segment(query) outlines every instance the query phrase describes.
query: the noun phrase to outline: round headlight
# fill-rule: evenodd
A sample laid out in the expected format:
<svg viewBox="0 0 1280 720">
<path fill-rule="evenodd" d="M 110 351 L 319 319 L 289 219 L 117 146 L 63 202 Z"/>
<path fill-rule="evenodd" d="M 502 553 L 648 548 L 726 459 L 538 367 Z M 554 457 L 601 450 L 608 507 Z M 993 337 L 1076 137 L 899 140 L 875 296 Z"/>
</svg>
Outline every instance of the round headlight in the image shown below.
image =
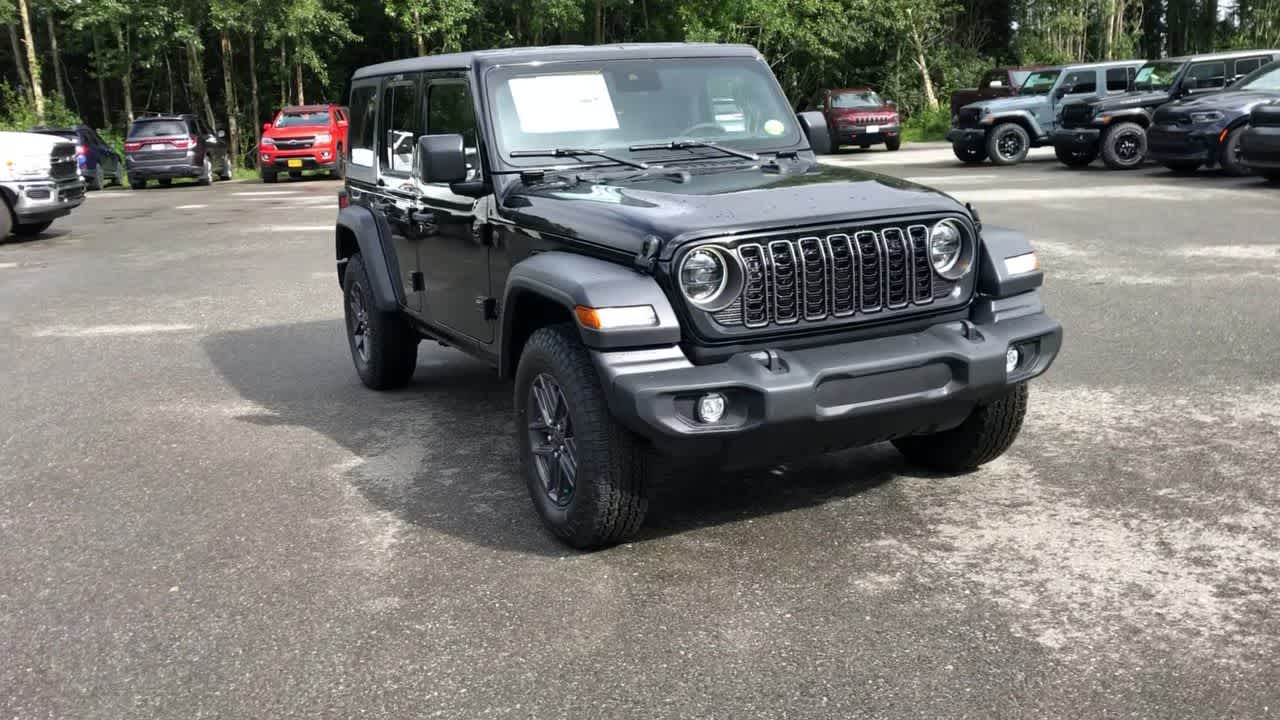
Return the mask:
<svg viewBox="0 0 1280 720">
<path fill-rule="evenodd" d="M 690 302 L 700 309 L 715 312 L 732 303 L 741 290 L 742 274 L 735 259 L 718 247 L 707 246 L 694 249 L 686 255 L 680 264 L 678 275 L 681 291 Z"/>
<path fill-rule="evenodd" d="M 932 267 L 937 274 L 948 279 L 956 279 L 963 275 L 967 269 L 965 233 L 954 220 L 942 220 L 933 226 L 930 234 L 929 254 Z"/>
</svg>

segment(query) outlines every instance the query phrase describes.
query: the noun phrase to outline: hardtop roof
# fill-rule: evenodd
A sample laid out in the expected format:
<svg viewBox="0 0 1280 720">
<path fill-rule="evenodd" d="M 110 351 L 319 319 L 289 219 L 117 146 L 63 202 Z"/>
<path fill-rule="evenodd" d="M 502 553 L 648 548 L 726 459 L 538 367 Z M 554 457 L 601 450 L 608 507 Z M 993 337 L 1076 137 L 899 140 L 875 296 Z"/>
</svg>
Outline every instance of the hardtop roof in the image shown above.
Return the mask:
<svg viewBox="0 0 1280 720">
<path fill-rule="evenodd" d="M 567 45 L 492 49 L 418 57 L 386 62 L 361 68 L 354 73 L 353 80 L 405 73 L 446 70 L 479 70 L 498 65 L 556 61 L 584 61 L 620 59 L 726 57 L 759 57 L 759 51 L 748 45 L 703 43 L 630 43 L 624 44 L 585 46 L 581 45 Z"/>
<path fill-rule="evenodd" d="M 1235 59 L 1243 57 L 1249 57 L 1263 54 L 1280 55 L 1280 50 L 1274 49 L 1256 49 L 1252 50 L 1242 50 L 1195 54 L 1156 59 L 1148 62 L 1180 62 L 1224 59 Z"/>
</svg>

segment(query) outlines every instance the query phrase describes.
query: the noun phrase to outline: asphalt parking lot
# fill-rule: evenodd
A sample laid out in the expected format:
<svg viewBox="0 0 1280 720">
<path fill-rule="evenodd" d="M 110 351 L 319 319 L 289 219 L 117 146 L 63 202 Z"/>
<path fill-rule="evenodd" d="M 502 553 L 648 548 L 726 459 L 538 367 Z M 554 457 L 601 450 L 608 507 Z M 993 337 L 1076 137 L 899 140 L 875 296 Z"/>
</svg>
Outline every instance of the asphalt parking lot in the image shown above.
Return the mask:
<svg viewBox="0 0 1280 720">
<path fill-rule="evenodd" d="M 979 207 L 984 223 L 1019 228 L 1031 237 L 1048 272 L 1047 305 L 1067 329 L 1063 355 L 1034 389 L 1024 434 L 1006 457 L 967 477 L 934 477 L 909 467 L 886 445 L 743 475 L 683 478 L 661 488 L 640 541 L 591 555 L 568 551 L 542 530 L 516 471 L 509 384 L 458 352 L 424 343 L 414 384 L 406 391 L 378 395 L 359 385 L 344 341 L 332 250 L 336 181 L 98 192 L 42 239 L 0 245 L 0 659 L 0 716 L 7 718 L 342 718 L 365 717 L 672 718 L 1019 717 L 1256 718 L 1280 714 L 1280 483 L 1280 188 L 1252 179 L 1066 169 L 1041 149 L 1023 166 L 961 168 L 945 146 L 909 146 L 898 153 L 854 152 L 832 160 L 933 184 Z"/>
</svg>

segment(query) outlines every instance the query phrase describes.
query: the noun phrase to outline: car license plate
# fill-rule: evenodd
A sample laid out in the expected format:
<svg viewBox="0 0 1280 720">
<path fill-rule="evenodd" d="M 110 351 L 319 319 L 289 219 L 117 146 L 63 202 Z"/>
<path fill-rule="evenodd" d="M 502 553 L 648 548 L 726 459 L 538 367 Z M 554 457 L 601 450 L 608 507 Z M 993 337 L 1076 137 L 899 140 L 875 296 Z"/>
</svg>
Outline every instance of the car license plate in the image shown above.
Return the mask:
<svg viewBox="0 0 1280 720">
<path fill-rule="evenodd" d="M 291 159 L 287 161 L 287 166 L 291 168 L 300 168 L 304 165 L 301 159 Z"/>
<path fill-rule="evenodd" d="M 145 146 L 143 150 L 150 151 L 158 151 L 168 149 L 169 145 L 166 143 L 153 143 Z"/>
<path fill-rule="evenodd" d="M 879 133 L 879 127 L 875 125 L 867 125 L 865 131 L 868 133 Z"/>
</svg>

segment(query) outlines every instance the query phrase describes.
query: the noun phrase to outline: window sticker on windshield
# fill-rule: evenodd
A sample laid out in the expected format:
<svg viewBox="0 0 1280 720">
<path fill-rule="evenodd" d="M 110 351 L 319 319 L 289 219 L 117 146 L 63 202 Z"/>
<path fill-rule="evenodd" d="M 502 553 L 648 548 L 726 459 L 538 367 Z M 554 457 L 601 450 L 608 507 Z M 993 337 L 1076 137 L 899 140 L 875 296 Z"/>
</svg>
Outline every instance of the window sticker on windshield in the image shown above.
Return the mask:
<svg viewBox="0 0 1280 720">
<path fill-rule="evenodd" d="M 618 123 L 613 104 L 603 75 L 599 73 L 575 73 L 514 78 L 508 82 L 522 132 L 528 133 L 551 133 L 618 129 Z"/>
<path fill-rule="evenodd" d="M 770 119 L 763 124 L 763 129 L 768 135 L 775 136 L 783 134 L 785 130 L 785 127 L 781 121 L 774 119 Z"/>
</svg>

